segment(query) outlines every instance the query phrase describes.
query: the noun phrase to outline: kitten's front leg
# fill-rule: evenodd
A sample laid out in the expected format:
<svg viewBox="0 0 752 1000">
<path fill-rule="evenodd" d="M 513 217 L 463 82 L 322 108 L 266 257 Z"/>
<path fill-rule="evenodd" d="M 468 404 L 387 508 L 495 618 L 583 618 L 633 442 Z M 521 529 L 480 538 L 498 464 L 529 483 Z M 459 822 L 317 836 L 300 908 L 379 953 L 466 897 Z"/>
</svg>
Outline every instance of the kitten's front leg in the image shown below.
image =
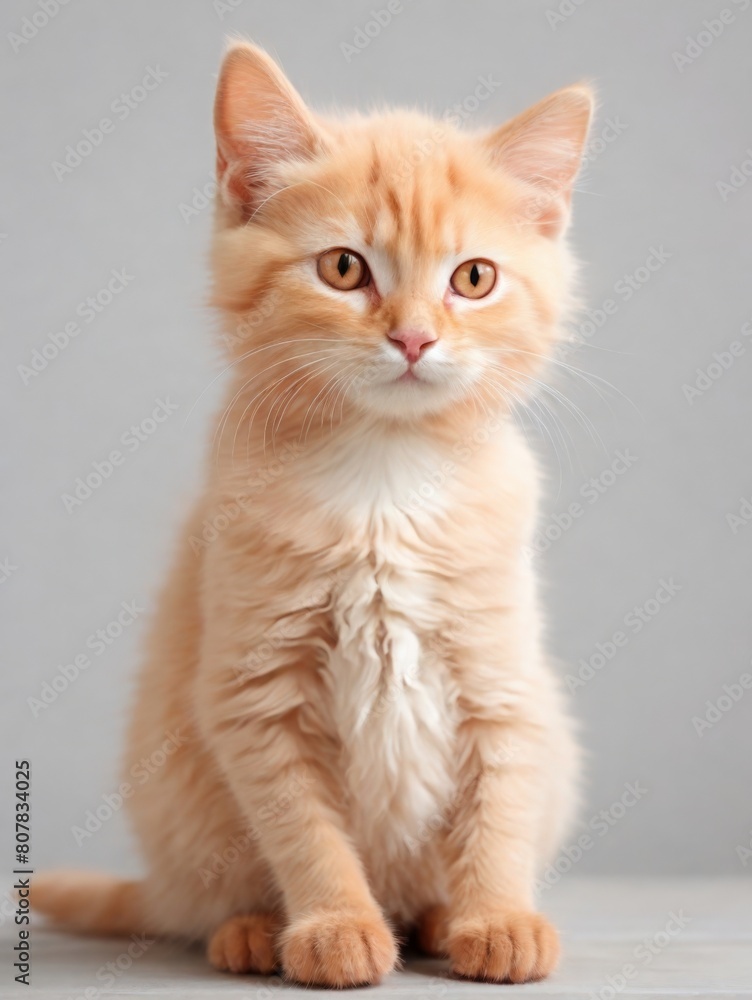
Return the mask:
<svg viewBox="0 0 752 1000">
<path fill-rule="evenodd" d="M 457 735 L 461 770 L 456 806 L 446 841 L 450 883 L 450 901 L 445 918 L 444 948 L 456 974 L 479 980 L 519 983 L 546 977 L 555 967 L 559 952 L 557 930 L 535 910 L 533 889 L 540 849 L 542 823 L 556 821 L 545 814 L 552 762 L 546 714 L 536 703 L 541 683 L 523 675 L 510 694 L 494 703 L 494 671 L 476 664 L 464 692 L 465 714 Z"/>
<path fill-rule="evenodd" d="M 295 674 L 306 666 L 293 663 L 266 663 L 264 673 L 238 677 L 232 667 L 204 669 L 199 696 L 204 712 L 204 731 L 216 755 L 228 783 L 258 839 L 257 844 L 282 894 L 288 923 L 279 940 L 279 953 L 285 973 L 298 982 L 334 987 L 347 987 L 377 982 L 395 966 L 397 949 L 394 937 L 370 891 L 361 863 L 345 831 L 341 793 L 321 760 L 327 749 L 302 730 L 299 720 L 303 702 Z"/>
<path fill-rule="evenodd" d="M 494 724 L 484 719 L 470 719 L 464 723 L 461 738 L 465 768 L 452 829 L 448 839 L 451 897 L 447 918 L 445 946 L 455 973 L 473 979 L 519 983 L 545 977 L 554 969 L 559 953 L 557 932 L 545 917 L 535 912 L 533 889 L 537 858 L 536 844 L 543 776 L 539 774 L 538 750 L 522 728 L 507 724 Z"/>
</svg>

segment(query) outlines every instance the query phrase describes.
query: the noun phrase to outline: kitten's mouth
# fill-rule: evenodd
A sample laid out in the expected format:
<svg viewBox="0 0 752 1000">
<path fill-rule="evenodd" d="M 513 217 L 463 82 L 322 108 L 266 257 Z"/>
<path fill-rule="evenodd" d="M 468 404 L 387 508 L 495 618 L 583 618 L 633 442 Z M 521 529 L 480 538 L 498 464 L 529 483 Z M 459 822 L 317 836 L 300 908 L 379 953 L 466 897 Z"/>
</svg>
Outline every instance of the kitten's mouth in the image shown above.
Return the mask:
<svg viewBox="0 0 752 1000">
<path fill-rule="evenodd" d="M 422 381 L 410 366 L 402 375 L 397 378 L 396 382 L 403 382 Z"/>
</svg>

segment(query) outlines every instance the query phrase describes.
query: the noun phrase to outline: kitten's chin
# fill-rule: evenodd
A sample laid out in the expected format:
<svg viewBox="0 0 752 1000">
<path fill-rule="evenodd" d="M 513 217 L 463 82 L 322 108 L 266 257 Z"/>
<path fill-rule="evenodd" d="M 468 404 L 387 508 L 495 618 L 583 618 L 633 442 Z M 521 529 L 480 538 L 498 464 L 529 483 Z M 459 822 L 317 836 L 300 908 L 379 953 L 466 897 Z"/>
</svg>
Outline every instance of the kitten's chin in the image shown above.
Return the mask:
<svg viewBox="0 0 752 1000">
<path fill-rule="evenodd" d="M 407 373 L 392 381 L 364 385 L 352 397 L 357 406 L 369 414 L 378 416 L 389 420 L 413 420 L 442 412 L 463 401 L 466 396 L 466 388 L 458 381 L 454 384 L 447 382 L 431 382 L 413 375 L 406 377 Z"/>
</svg>

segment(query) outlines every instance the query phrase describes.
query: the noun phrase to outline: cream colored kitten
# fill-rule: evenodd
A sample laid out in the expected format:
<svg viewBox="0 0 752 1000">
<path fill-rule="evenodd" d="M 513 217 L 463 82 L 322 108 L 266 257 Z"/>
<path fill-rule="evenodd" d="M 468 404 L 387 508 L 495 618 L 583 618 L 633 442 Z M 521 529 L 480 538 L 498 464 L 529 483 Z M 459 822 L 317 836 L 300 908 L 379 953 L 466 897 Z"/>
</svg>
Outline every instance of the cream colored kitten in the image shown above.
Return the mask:
<svg viewBox="0 0 752 1000">
<path fill-rule="evenodd" d="M 181 744 L 128 800 L 149 868 L 143 883 L 81 873 L 53 873 L 35 880 L 35 908 L 76 929 L 139 931 L 207 940 L 209 960 L 221 970 L 270 972 L 278 963 L 289 978 L 306 983 L 343 986 L 378 982 L 398 961 L 396 933 L 415 927 L 425 950 L 448 955 L 455 973 L 476 979 L 522 982 L 550 973 L 558 954 L 556 931 L 534 908 L 535 873 L 561 841 L 572 812 L 578 755 L 543 651 L 533 573 L 523 554 L 536 522 L 536 468 L 509 415 L 511 403 L 525 394 L 557 339 L 574 269 L 562 237 L 593 102 L 585 86 L 563 89 L 494 132 L 469 134 L 408 111 L 330 121 L 312 114 L 267 54 L 237 43 L 225 58 L 216 101 L 218 191 L 213 291 L 233 365 L 204 494 L 186 527 L 151 636 L 130 731 L 127 769 L 178 732 Z"/>
</svg>

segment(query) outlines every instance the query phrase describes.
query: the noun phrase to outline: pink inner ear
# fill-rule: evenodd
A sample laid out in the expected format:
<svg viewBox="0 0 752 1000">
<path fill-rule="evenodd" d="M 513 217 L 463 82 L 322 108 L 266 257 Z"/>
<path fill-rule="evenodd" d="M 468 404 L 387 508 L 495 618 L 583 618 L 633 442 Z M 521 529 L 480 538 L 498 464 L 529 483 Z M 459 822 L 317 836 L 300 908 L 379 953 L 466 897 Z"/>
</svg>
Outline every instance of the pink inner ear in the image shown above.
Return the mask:
<svg viewBox="0 0 752 1000">
<path fill-rule="evenodd" d="M 569 213 L 568 209 L 571 195 L 569 193 L 560 199 L 559 205 L 553 208 L 553 205 L 541 214 L 538 221 L 538 225 L 539 229 L 543 235 L 552 238 L 559 236 L 566 227 L 569 220 Z"/>
<path fill-rule="evenodd" d="M 544 178 L 542 175 L 536 183 L 530 185 L 531 195 L 524 200 L 523 216 L 525 220 L 535 224 L 542 235 L 552 238 L 559 236 L 566 227 L 569 220 L 569 211 L 572 195 L 572 185 L 577 170 L 573 172 L 569 171 L 556 177 Z"/>
<path fill-rule="evenodd" d="M 223 64 L 217 89 L 214 117 L 217 146 L 217 174 L 222 184 L 222 193 L 232 204 L 250 207 L 259 200 L 264 184 L 275 165 L 292 158 L 310 156 L 318 144 L 315 126 L 302 100 L 273 61 L 262 50 L 240 43 L 229 51 Z"/>
<path fill-rule="evenodd" d="M 587 136 L 593 102 L 592 95 L 586 87 L 571 87 L 552 95 L 508 123 L 490 137 L 489 144 L 493 159 L 501 168 L 537 190 L 526 201 L 525 215 L 531 221 L 535 220 L 546 236 L 558 235 L 566 223 L 572 187 L 578 171 Z"/>
<path fill-rule="evenodd" d="M 277 81 L 269 66 L 265 65 L 269 60 L 262 52 L 247 45 L 238 45 L 230 50 L 225 58 L 221 71 L 216 94 L 214 116 L 215 129 L 218 145 L 228 161 L 244 153 L 246 144 L 244 132 L 247 123 L 261 117 L 264 100 L 271 92 L 281 90 L 281 81 Z"/>
</svg>

